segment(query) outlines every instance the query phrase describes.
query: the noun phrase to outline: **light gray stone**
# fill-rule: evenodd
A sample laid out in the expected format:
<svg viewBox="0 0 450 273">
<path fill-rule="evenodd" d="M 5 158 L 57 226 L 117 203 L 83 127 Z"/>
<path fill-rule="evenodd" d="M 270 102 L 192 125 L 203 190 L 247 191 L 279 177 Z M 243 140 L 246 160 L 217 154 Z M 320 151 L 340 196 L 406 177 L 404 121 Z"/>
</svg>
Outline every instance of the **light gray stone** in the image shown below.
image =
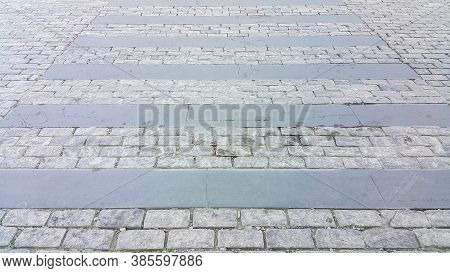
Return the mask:
<svg viewBox="0 0 450 273">
<path fill-rule="evenodd" d="M 131 230 L 125 231 L 120 232 L 117 240 L 117 244 L 116 249 L 123 250 L 138 250 L 159 249 L 163 249 L 164 247 L 165 234 L 164 231 L 158 230 Z"/>
<path fill-rule="evenodd" d="M 450 248 L 450 230 L 448 229 L 418 229 L 413 231 L 416 235 L 421 246 L 424 247 L 448 248 Z"/>
<path fill-rule="evenodd" d="M 8 211 L 2 222 L 3 226 L 44 226 L 46 223 L 50 215 L 50 211 L 46 210 L 28 209 L 17 209 Z"/>
<path fill-rule="evenodd" d="M 424 212 L 420 211 L 404 210 L 398 210 L 392 219 L 390 223 L 391 227 L 429 227 L 431 226 Z"/>
<path fill-rule="evenodd" d="M 14 243 L 15 247 L 25 247 L 48 248 L 54 248 L 59 247 L 63 239 L 64 235 L 67 231 L 65 229 L 51 228 L 25 228 L 18 236 Z"/>
<path fill-rule="evenodd" d="M 237 211 L 234 209 L 195 209 L 193 213 L 193 226 L 196 227 L 237 227 Z"/>
<path fill-rule="evenodd" d="M 205 229 L 187 229 L 181 230 L 170 230 L 169 232 L 167 246 L 168 249 L 210 249 L 214 247 L 214 231 Z"/>
<path fill-rule="evenodd" d="M 190 210 L 149 210 L 146 214 L 144 224 L 144 228 L 185 228 L 189 226 L 190 220 Z"/>
<path fill-rule="evenodd" d="M 383 225 L 382 219 L 378 212 L 374 210 L 336 210 L 334 211 L 338 225 L 342 227 L 354 226 L 355 227 L 378 227 Z"/>
<path fill-rule="evenodd" d="M 450 227 L 450 210 L 428 210 L 430 211 L 425 211 L 426 216 L 433 227 Z"/>
<path fill-rule="evenodd" d="M 317 229 L 315 236 L 315 240 L 318 248 L 335 248 L 340 249 L 338 248 L 351 249 L 359 249 L 365 247 L 363 236 L 361 231 L 357 230 L 349 229 Z"/>
<path fill-rule="evenodd" d="M 49 220 L 48 225 L 52 227 L 87 227 L 91 225 L 93 221 L 95 214 L 95 210 L 62 210 L 60 211 L 55 211 L 51 216 Z"/>
<path fill-rule="evenodd" d="M 85 229 L 72 229 L 68 231 L 63 243 L 63 248 L 74 249 L 87 249 L 102 250 L 106 250 L 110 248 L 111 242 L 115 231 L 109 230 Z"/>
<path fill-rule="evenodd" d="M 291 227 L 335 227 L 334 220 L 330 210 L 316 209 L 318 210 L 308 209 L 289 209 L 288 212 Z"/>
<path fill-rule="evenodd" d="M 137 228 L 141 227 L 143 221 L 144 215 L 144 211 L 139 209 L 113 209 L 109 210 L 102 210 L 99 214 L 96 220 L 96 226 L 106 228 Z"/>
<path fill-rule="evenodd" d="M 9 245 L 9 244 L 13 238 L 17 230 L 16 228 L 12 227 L 1 227 L 0 225 L 0 247 L 3 247 Z"/>
<path fill-rule="evenodd" d="M 417 240 L 413 232 L 408 230 L 399 229 L 381 228 L 377 228 L 375 229 L 369 229 L 364 231 L 364 238 L 367 245 L 372 248 L 403 249 L 401 248 L 411 249 L 419 247 Z"/>
<path fill-rule="evenodd" d="M 241 230 L 233 229 L 231 230 L 219 230 L 218 235 L 218 246 L 221 248 L 264 248 L 263 235 L 262 231 L 251 229 L 247 229 Z"/>
<path fill-rule="evenodd" d="M 244 226 L 287 226 L 287 219 L 284 211 L 282 210 L 255 209 L 245 209 L 241 211 L 241 221 Z"/>
<path fill-rule="evenodd" d="M 266 237 L 267 247 L 270 249 L 301 248 L 314 248 L 314 243 L 312 238 L 310 229 L 271 229 L 266 231 Z"/>
</svg>

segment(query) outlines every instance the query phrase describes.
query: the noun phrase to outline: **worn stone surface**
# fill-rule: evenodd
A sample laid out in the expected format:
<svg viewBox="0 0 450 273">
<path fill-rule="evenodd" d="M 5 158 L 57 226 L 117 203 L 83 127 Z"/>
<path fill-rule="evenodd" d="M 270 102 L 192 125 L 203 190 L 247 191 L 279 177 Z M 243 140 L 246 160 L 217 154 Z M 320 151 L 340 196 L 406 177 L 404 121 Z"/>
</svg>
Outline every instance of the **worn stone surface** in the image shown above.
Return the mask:
<svg viewBox="0 0 450 273">
<path fill-rule="evenodd" d="M 357 230 L 349 229 L 318 229 L 314 237 L 318 248 L 335 248 L 340 249 L 338 248 L 349 249 L 360 249 L 365 247 L 363 236 L 361 231 Z"/>
<path fill-rule="evenodd" d="M 262 232 L 257 230 L 251 229 L 247 229 L 239 230 L 235 229 L 233 230 L 220 230 L 218 233 L 218 246 L 221 248 L 264 248 L 263 236 Z"/>
<path fill-rule="evenodd" d="M 195 209 L 193 213 L 193 226 L 196 227 L 237 227 L 237 211 L 232 209 Z"/>
<path fill-rule="evenodd" d="M 418 243 L 416 238 L 413 232 L 408 230 L 393 229 L 383 228 L 377 229 L 371 229 L 364 231 L 364 238 L 367 245 L 372 248 L 404 248 L 409 249 L 418 248 Z"/>
<path fill-rule="evenodd" d="M 87 227 L 91 225 L 94 219 L 95 211 L 93 210 L 62 210 L 53 212 L 49 220 L 48 225 L 52 227 Z"/>
<path fill-rule="evenodd" d="M 314 248 L 315 246 L 312 237 L 310 229 L 270 229 L 266 231 L 266 236 L 267 248 L 273 249 L 306 248 Z"/>
<path fill-rule="evenodd" d="M 344 227 L 350 226 L 361 227 L 378 227 L 383 225 L 382 219 L 377 211 L 369 210 L 337 210 L 334 212 L 339 226 Z"/>
<path fill-rule="evenodd" d="M 96 226 L 101 227 L 125 227 L 132 228 L 141 227 L 143 221 L 144 215 L 144 211 L 137 209 L 124 209 L 122 210 L 116 209 L 114 210 L 105 210 L 101 211 L 96 220 Z"/>
<path fill-rule="evenodd" d="M 89 230 L 81 229 L 70 229 L 67 233 L 62 246 L 63 248 L 72 249 L 84 249 L 105 250 L 109 249 L 111 245 L 112 238 L 115 232 L 111 230 L 105 230 L 87 229 Z"/>
<path fill-rule="evenodd" d="M 171 230 L 168 237 L 167 248 L 170 249 L 197 249 L 201 248 L 205 249 L 209 249 L 214 247 L 214 230 L 198 229 L 188 229 L 190 230 L 183 229 L 178 230 Z"/>
<path fill-rule="evenodd" d="M 66 229 L 46 228 L 26 228 L 21 232 L 15 241 L 14 245 L 17 247 L 43 248 L 54 248 L 59 247 L 61 243 L 66 232 Z"/>
<path fill-rule="evenodd" d="M 15 210 L 12 210 L 7 213 L 2 221 L 2 225 L 7 226 L 44 226 L 47 221 L 50 215 L 50 211 L 46 210 L 26 209 L 19 209 Z"/>
<path fill-rule="evenodd" d="M 416 235 L 419 242 L 422 247 L 450 248 L 450 230 L 446 229 L 418 229 L 413 231 Z"/>
<path fill-rule="evenodd" d="M 428 211 L 425 211 L 426 216 L 429 221 L 433 227 L 450 227 L 450 211 L 446 210 L 432 210 Z"/>
<path fill-rule="evenodd" d="M 16 228 L 12 227 L 0 227 L 0 247 L 3 247 L 9 245 L 9 244 L 12 240 L 17 230 Z"/>
<path fill-rule="evenodd" d="M 402 211 L 397 211 L 397 212 L 392 219 L 390 223 L 391 227 L 427 227 L 431 226 L 424 212 L 419 211 L 415 211 L 406 210 Z"/>
<path fill-rule="evenodd" d="M 189 226 L 190 220 L 190 212 L 187 210 L 151 210 L 146 212 L 144 224 L 144 228 L 184 228 Z"/>
<path fill-rule="evenodd" d="M 287 220 L 284 211 L 278 210 L 273 210 L 251 209 L 246 209 L 241 211 L 241 217 L 242 225 L 247 226 L 287 226 Z"/>
<path fill-rule="evenodd" d="M 323 210 L 319 209 L 315 210 L 309 209 L 292 209 L 288 211 L 290 221 L 290 225 L 294 227 L 300 226 L 315 227 L 334 227 L 335 225 L 333 217 L 330 210 Z"/>
<path fill-rule="evenodd" d="M 116 249 L 121 250 L 136 250 L 159 249 L 163 249 L 164 247 L 165 234 L 164 231 L 156 230 L 129 230 L 127 231 L 122 231 L 119 235 L 117 241 Z"/>
</svg>

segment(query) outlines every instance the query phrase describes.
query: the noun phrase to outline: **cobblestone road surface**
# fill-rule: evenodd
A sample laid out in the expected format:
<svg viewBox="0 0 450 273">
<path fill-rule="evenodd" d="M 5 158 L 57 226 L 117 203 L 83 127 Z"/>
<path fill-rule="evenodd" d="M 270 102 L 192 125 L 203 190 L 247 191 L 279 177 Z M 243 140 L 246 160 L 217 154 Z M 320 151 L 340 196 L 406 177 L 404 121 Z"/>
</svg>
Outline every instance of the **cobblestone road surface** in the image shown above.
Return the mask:
<svg viewBox="0 0 450 273">
<path fill-rule="evenodd" d="M 315 105 L 382 104 L 447 105 L 450 101 L 450 36 L 449 4 L 448 0 L 346 0 L 339 4 L 301 4 L 260 6 L 250 5 L 232 6 L 165 6 L 164 1 L 154 7 L 144 2 L 134 7 L 123 5 L 126 1 L 77 0 L 0 1 L 0 123 L 21 106 L 58 105 L 106 105 L 167 104 L 175 105 L 200 104 Z M 350 127 L 338 123 L 333 126 L 308 126 L 265 128 L 216 128 L 210 129 L 182 127 L 170 128 L 77 127 L 69 124 L 61 128 L 47 127 L 44 116 L 41 126 L 28 126 L 27 121 L 42 122 L 30 116 L 23 116 L 22 124 L 0 128 L 0 169 L 97 169 L 122 168 L 203 169 L 207 168 L 326 169 L 450 169 L 450 130 L 448 126 L 421 126 L 406 124 L 395 126 Z M 184 249 L 221 250 L 243 249 L 258 250 L 326 250 L 330 249 L 411 250 L 447 250 L 450 246 L 450 215 L 447 210 L 421 211 L 399 210 L 238 210 L 234 209 L 140 210 L 5 210 L 0 210 L 0 251 L 38 251 L 45 249 L 86 250 L 180 250 Z M 142 79 L 127 70 L 128 80 L 118 79 L 113 72 L 108 80 L 101 80 L 98 64 L 128 64 L 137 69 L 144 65 L 205 65 L 205 71 L 212 65 L 261 65 L 326 64 L 338 68 L 343 64 L 355 64 L 355 74 L 363 64 L 399 64 L 406 69 L 413 69 L 415 77 L 399 78 L 394 71 L 383 71 L 385 78 L 347 78 L 344 72 L 340 80 L 321 77 L 323 72 L 309 78 L 244 80 Z M 281 37 L 301 37 L 306 44 L 315 36 L 331 39 L 338 37 L 370 37 L 381 40 L 368 45 L 358 39 L 345 41 L 354 44 L 343 46 L 317 45 L 264 46 L 246 41 Z M 50 79 L 45 72 L 56 65 L 70 66 L 76 64 L 93 65 L 92 80 L 80 79 L 78 74 L 70 74 L 71 80 Z M 245 46 L 210 45 L 204 46 L 183 46 L 183 39 L 201 38 L 244 40 Z M 139 46 L 133 38 L 151 39 L 155 37 L 178 38 L 181 42 L 172 46 Z M 131 43 L 125 46 L 99 44 L 83 45 L 80 38 L 114 38 Z M 208 17 L 209 24 L 188 23 L 195 17 Z M 183 24 L 173 22 L 173 16 L 183 17 Z M 149 23 L 156 18 L 167 23 Z M 293 23 L 276 22 L 295 19 Z M 260 22 L 248 23 L 256 17 Z"/>
</svg>

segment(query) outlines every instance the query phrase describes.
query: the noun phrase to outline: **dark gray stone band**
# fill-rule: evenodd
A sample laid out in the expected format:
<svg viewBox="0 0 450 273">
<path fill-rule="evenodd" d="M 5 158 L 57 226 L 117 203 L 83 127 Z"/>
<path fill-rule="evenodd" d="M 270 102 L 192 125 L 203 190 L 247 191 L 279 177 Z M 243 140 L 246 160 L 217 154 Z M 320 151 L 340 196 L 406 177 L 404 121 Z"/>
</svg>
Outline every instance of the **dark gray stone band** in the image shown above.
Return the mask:
<svg viewBox="0 0 450 273">
<path fill-rule="evenodd" d="M 222 48 L 249 47 L 338 47 L 361 46 L 380 46 L 385 45 L 384 41 L 378 36 L 358 35 L 353 35 L 349 36 L 293 36 L 249 37 L 175 37 L 157 36 L 147 37 L 125 36 L 109 36 L 105 37 L 99 36 L 81 36 L 76 39 L 74 43 L 78 46 L 87 47 L 173 47 L 177 48 L 186 47 L 218 47 Z"/>
<path fill-rule="evenodd" d="M 175 65 L 131 64 L 57 64 L 51 66 L 45 73 L 44 78 L 51 80 L 103 80 L 126 79 L 137 79 L 141 80 L 148 79 L 175 80 L 249 80 L 292 79 L 329 79 L 336 80 L 369 79 L 379 80 L 386 79 L 416 79 L 420 77 L 407 65 L 403 64 L 300 64 L 278 65 L 197 65 L 177 64 Z"/>
<path fill-rule="evenodd" d="M 19 208 L 24 207 L 37 208 L 155 208 L 200 207 L 253 207 L 276 208 L 309 208 L 388 209 L 409 208 L 419 209 L 432 208 L 450 208 L 450 170 L 160 170 L 109 170 L 0 170 L 0 208 Z"/>
<path fill-rule="evenodd" d="M 321 126 L 353 127 L 360 126 L 431 126 L 450 127 L 450 106 L 442 104 L 406 105 L 387 104 L 383 105 L 242 105 L 146 105 L 35 105 L 19 106 L 13 109 L 4 119 L 0 120 L 0 127 L 21 127 L 34 128 L 57 127 L 129 127 L 152 126 L 183 127 L 187 126 L 196 127 L 219 127 L 223 126 L 240 127 L 285 127 L 306 126 L 310 127 Z"/>
<path fill-rule="evenodd" d="M 207 25 L 240 24 L 287 24 L 322 23 L 362 23 L 361 19 L 355 15 L 297 15 L 275 16 L 151 16 L 117 15 L 109 15 L 105 16 L 97 17 L 92 21 L 92 24 L 109 24 L 132 25 L 144 25 L 148 24 L 167 25 Z"/>
<path fill-rule="evenodd" d="M 113 0 L 109 2 L 109 6 L 135 7 L 144 6 L 211 6 L 215 7 L 220 6 L 285 6 L 308 5 L 324 5 L 328 6 L 337 5 L 344 5 L 344 2 L 341 0 L 224 0 L 220 1 L 214 0 Z"/>
</svg>

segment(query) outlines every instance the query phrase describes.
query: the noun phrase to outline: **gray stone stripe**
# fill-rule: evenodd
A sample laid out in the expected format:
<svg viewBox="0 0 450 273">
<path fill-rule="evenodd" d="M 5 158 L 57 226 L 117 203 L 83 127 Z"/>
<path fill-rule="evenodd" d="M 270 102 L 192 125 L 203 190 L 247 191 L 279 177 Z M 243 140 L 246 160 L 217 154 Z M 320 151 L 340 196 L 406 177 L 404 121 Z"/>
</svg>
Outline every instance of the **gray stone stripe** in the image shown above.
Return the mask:
<svg viewBox="0 0 450 273">
<path fill-rule="evenodd" d="M 450 106 L 442 104 L 409 105 L 405 104 L 365 105 L 277 105 L 272 105 L 22 105 L 15 108 L 4 118 L 0 122 L 0 127 L 6 128 L 15 127 L 35 128 L 56 127 L 128 127 L 151 126 L 183 127 L 187 126 L 198 127 L 219 127 L 223 126 L 242 127 L 261 127 L 266 128 L 304 126 L 312 127 L 319 126 L 334 126 L 345 127 L 368 126 L 431 126 L 450 127 Z"/>
<path fill-rule="evenodd" d="M 87 47 L 173 47 L 177 48 L 186 47 L 218 47 L 222 48 L 243 47 L 338 47 L 361 46 L 379 46 L 386 45 L 382 39 L 378 36 L 358 35 L 353 35 L 349 36 L 303 36 L 255 37 L 175 37 L 157 36 L 147 37 L 125 36 L 109 36 L 105 37 L 99 36 L 81 36 L 76 39 L 74 43 L 78 46 Z"/>
<path fill-rule="evenodd" d="M 154 24 L 173 25 L 210 25 L 233 24 L 290 24 L 313 23 L 362 23 L 361 19 L 355 15 L 297 15 L 275 16 L 149 16 L 127 15 L 109 15 L 97 17 L 92 21 L 92 24 L 109 24 L 132 25 Z"/>
<path fill-rule="evenodd" d="M 388 208 L 392 209 L 405 208 L 423 209 L 428 208 L 450 208 L 450 184 L 448 180 L 450 170 L 0 170 L 0 208 L 81 208 L 85 207 L 98 208 L 137 208 L 208 207 L 252 207 L 275 208 L 338 208 L 361 209 L 365 208 L 376 209 Z"/>
<path fill-rule="evenodd" d="M 276 65 L 190 65 L 186 64 L 166 65 L 141 64 L 57 64 L 51 66 L 44 75 L 44 79 L 55 80 L 99 80 L 132 79 L 191 80 L 233 80 L 308 79 L 327 79 L 336 80 L 369 79 L 377 80 L 388 79 L 416 79 L 420 77 L 406 64 L 298 64 Z"/>
<path fill-rule="evenodd" d="M 214 0 L 113 0 L 109 2 L 109 6 L 135 7 L 144 6 L 210 6 L 214 7 L 219 6 L 285 6 L 308 5 L 324 5 L 328 6 L 337 5 L 344 5 L 344 2 L 340 0 L 224 0 L 220 1 Z"/>
</svg>

